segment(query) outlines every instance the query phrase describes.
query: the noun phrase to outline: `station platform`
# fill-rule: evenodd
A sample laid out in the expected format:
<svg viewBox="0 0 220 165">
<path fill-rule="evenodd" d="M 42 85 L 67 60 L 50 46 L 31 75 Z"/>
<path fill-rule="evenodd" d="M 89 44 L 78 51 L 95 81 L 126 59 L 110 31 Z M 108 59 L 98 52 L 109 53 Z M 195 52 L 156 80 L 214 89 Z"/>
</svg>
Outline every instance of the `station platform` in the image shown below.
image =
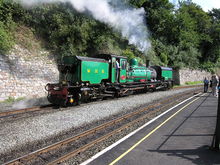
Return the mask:
<svg viewBox="0 0 220 165">
<path fill-rule="evenodd" d="M 209 148 L 211 145 L 216 125 L 217 108 L 218 104 L 218 99 L 209 93 L 205 93 L 194 97 L 179 106 L 174 108 L 170 111 L 145 127 L 132 136 L 100 155 L 89 160 L 88 160 L 86 164 L 95 165 L 115 164 L 120 165 L 220 165 L 220 152 L 210 150 Z"/>
</svg>

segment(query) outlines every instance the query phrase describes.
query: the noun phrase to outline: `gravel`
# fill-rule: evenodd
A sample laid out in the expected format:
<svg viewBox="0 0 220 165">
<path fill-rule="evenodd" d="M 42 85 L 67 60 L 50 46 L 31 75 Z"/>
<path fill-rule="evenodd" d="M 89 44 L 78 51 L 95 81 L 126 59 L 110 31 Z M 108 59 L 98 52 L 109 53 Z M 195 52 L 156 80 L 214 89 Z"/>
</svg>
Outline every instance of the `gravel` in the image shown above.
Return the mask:
<svg viewBox="0 0 220 165">
<path fill-rule="evenodd" d="M 32 143 L 50 138 L 68 130 L 78 128 L 83 125 L 98 121 L 104 119 L 122 112 L 123 111 L 128 111 L 134 108 L 141 107 L 141 106 L 156 100 L 177 94 L 185 91 L 189 91 L 193 89 L 180 89 L 178 90 L 163 91 L 152 93 L 134 95 L 126 97 L 104 101 L 95 102 L 74 107 L 48 114 L 43 114 L 40 116 L 25 118 L 9 121 L 0 120 L 0 155 L 7 153 L 26 144 Z"/>
</svg>

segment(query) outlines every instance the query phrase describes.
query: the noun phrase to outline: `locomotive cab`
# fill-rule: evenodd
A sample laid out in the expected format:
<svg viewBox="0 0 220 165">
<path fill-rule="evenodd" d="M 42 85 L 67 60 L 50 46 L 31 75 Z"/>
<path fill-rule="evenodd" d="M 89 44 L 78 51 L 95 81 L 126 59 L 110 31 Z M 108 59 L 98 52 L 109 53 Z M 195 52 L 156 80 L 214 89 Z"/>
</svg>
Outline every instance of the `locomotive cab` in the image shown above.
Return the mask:
<svg viewBox="0 0 220 165">
<path fill-rule="evenodd" d="M 114 83 L 125 83 L 127 78 L 127 57 L 114 55 L 115 54 L 99 54 L 94 57 L 99 58 L 101 58 L 109 61 L 109 81 L 107 82 Z M 117 70 L 116 61 L 118 62 L 120 67 L 118 71 L 118 75 L 119 74 L 117 77 Z"/>
</svg>

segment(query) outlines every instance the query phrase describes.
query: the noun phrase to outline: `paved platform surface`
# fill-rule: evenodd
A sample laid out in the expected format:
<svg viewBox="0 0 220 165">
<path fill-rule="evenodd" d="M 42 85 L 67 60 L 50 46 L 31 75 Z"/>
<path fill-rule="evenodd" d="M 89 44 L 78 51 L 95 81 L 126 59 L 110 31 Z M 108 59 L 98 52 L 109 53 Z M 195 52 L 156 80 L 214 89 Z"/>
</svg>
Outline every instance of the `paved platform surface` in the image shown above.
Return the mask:
<svg viewBox="0 0 220 165">
<path fill-rule="evenodd" d="M 196 97 L 171 111 L 126 140 L 101 156 L 89 163 L 91 165 L 103 165 L 107 164 L 128 165 L 220 165 L 220 152 L 213 151 L 209 150 L 212 140 L 216 124 L 216 120 L 218 99 L 209 93 L 207 93 L 202 96 Z M 182 108 L 182 110 L 171 118 L 160 127 L 156 131 L 152 132 L 155 128 L 176 112 Z M 131 147 L 140 142 L 141 138 L 143 141 L 128 152 Z M 184 108 L 184 106 L 197 98 L 198 99 Z M 146 138 L 145 136 L 151 132 L 153 133 Z M 122 156 L 126 151 L 126 154 Z"/>
</svg>

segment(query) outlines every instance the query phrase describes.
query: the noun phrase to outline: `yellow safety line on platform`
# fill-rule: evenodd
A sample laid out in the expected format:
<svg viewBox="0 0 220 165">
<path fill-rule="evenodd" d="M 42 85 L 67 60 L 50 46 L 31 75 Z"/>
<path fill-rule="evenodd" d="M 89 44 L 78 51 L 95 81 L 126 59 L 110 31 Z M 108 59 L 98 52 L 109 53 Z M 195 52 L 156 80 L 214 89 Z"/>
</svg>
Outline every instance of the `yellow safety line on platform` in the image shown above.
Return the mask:
<svg viewBox="0 0 220 165">
<path fill-rule="evenodd" d="M 172 118 L 188 106 L 194 102 L 199 99 L 199 97 L 189 103 L 187 104 L 179 110 L 176 112 L 162 123 L 153 130 L 143 138 L 135 144 L 129 149 L 116 159 L 111 163 L 108 165 L 114 165 L 116 163 L 131 151 L 135 148 L 146 139 L 157 130 Z M 204 94 L 200 96 L 206 95 Z"/>
</svg>

